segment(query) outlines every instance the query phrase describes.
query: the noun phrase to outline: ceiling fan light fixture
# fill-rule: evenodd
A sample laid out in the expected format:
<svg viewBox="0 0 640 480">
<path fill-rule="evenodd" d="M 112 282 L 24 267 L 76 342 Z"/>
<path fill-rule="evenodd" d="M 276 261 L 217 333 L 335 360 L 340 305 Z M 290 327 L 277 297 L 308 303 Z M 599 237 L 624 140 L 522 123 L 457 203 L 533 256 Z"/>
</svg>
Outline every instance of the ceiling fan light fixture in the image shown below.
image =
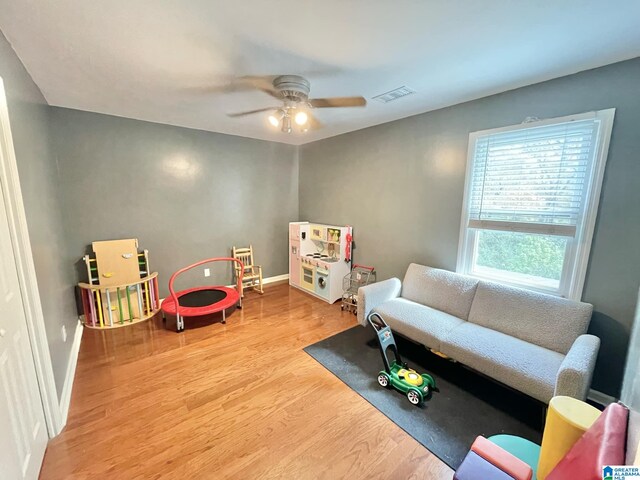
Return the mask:
<svg viewBox="0 0 640 480">
<path fill-rule="evenodd" d="M 305 111 L 301 110 L 295 114 L 295 115 L 294 119 L 296 124 L 302 126 L 306 124 L 308 120 L 308 115 Z"/>
<path fill-rule="evenodd" d="M 268 120 L 271 125 L 276 128 L 280 127 L 280 123 L 284 116 L 281 110 L 279 110 L 269 115 Z"/>
<path fill-rule="evenodd" d="M 291 133 L 292 131 L 292 125 L 291 118 L 289 115 L 285 115 L 283 118 L 281 131 L 284 133 Z"/>
<path fill-rule="evenodd" d="M 363 96 L 315 98 L 309 98 L 310 84 L 308 80 L 298 75 L 281 75 L 274 78 L 270 76 L 252 76 L 239 77 L 239 80 L 249 84 L 253 89 L 261 91 L 279 101 L 279 105 L 235 113 L 228 114 L 228 116 L 234 118 L 257 114 L 267 114 L 267 120 L 274 129 L 278 129 L 283 133 L 291 134 L 293 131 L 303 133 L 311 129 L 315 130 L 322 127 L 322 123 L 320 123 L 312 112 L 316 109 L 358 107 L 364 107 L 368 103 Z"/>
</svg>

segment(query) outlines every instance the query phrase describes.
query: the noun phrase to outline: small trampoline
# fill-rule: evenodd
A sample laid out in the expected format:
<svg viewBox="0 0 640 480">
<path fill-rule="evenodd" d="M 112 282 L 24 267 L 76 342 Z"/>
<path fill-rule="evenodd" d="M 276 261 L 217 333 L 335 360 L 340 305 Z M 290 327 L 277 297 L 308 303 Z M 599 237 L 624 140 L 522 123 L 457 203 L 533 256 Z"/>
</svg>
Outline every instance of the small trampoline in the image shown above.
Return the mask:
<svg viewBox="0 0 640 480">
<path fill-rule="evenodd" d="M 177 316 L 176 328 L 178 332 L 184 331 L 184 317 L 191 317 L 207 315 L 222 311 L 223 318 L 222 323 L 226 323 L 226 310 L 236 305 L 240 308 L 242 307 L 240 294 L 242 278 L 244 267 L 241 261 L 231 258 L 222 257 L 204 260 L 188 266 L 174 273 L 169 282 L 170 297 L 164 300 L 161 307 L 163 315 L 167 314 Z M 174 282 L 179 275 L 187 271 L 207 263 L 217 262 L 219 261 L 237 262 L 240 266 L 235 270 L 239 272 L 235 288 L 223 286 L 209 286 L 197 287 L 175 292 L 174 287 Z"/>
</svg>

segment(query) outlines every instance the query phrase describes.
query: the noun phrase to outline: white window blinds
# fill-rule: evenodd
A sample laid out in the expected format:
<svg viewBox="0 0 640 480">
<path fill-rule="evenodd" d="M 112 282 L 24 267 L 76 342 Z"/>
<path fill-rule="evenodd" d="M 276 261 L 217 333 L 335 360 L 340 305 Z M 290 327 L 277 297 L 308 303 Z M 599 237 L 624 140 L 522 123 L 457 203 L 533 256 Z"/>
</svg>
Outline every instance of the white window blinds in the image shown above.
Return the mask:
<svg viewBox="0 0 640 480">
<path fill-rule="evenodd" d="M 507 230 L 554 235 L 574 236 L 583 211 L 596 151 L 600 121 L 594 116 L 590 118 L 532 127 L 522 125 L 513 129 L 477 136 L 475 143 L 469 203 L 469 227 L 474 228 Z"/>
</svg>

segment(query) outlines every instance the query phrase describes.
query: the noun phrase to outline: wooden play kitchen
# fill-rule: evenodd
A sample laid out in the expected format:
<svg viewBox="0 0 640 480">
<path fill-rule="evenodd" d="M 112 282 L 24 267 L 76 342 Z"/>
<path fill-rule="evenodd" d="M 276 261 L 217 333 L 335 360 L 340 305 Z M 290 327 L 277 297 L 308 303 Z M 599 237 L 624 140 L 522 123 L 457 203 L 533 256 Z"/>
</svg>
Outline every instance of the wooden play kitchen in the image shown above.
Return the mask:
<svg viewBox="0 0 640 480">
<path fill-rule="evenodd" d="M 150 273 L 148 251 L 138 252 L 138 239 L 123 239 L 125 240 L 98 241 L 91 243 L 95 258 L 87 254 L 83 259 L 86 265 L 89 283 L 78 283 L 84 312 L 84 325 L 90 328 L 105 329 L 116 328 L 137 323 L 151 318 L 158 312 L 160 307 L 157 277 L 157 272 Z"/>
<path fill-rule="evenodd" d="M 305 222 L 293 222 L 289 224 L 289 284 L 330 303 L 342 298 L 343 294 L 343 279 L 351 270 L 351 264 L 352 230 L 350 226 L 336 226 Z"/>
</svg>

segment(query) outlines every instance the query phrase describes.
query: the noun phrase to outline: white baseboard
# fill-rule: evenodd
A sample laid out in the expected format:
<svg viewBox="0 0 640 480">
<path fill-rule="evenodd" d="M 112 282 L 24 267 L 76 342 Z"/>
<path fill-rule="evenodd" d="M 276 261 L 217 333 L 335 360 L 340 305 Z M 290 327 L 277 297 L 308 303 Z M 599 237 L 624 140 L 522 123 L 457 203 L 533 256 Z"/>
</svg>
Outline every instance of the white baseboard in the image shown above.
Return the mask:
<svg viewBox="0 0 640 480">
<path fill-rule="evenodd" d="M 587 397 L 588 399 L 605 407 L 610 404 L 617 402 L 617 399 L 614 397 L 599 391 L 590 388 L 590 390 Z"/>
<path fill-rule="evenodd" d="M 263 285 L 269 284 L 281 281 L 285 281 L 289 279 L 289 274 L 283 274 L 281 275 L 264 278 L 263 279 Z M 165 299 L 165 298 L 160 298 L 159 300 L 160 306 Z M 228 288 L 233 288 L 237 285 L 234 284 L 232 285 L 227 285 Z"/>
<path fill-rule="evenodd" d="M 284 274 L 280 275 L 266 278 L 263 279 L 263 284 L 267 284 L 288 280 L 289 278 L 289 274 Z"/>
<path fill-rule="evenodd" d="M 289 274 L 283 274 L 281 275 L 264 278 L 263 279 L 263 285 L 265 285 L 281 281 L 285 281 L 289 279 Z M 235 283 L 234 285 L 229 285 L 227 286 L 231 288 L 235 287 Z"/>
<path fill-rule="evenodd" d="M 81 322 L 78 322 L 74 336 L 64 383 L 59 405 L 60 415 L 60 419 L 59 432 L 66 425 L 70 404 L 73 385 L 79 352 L 83 330 L 83 326 Z"/>
</svg>

